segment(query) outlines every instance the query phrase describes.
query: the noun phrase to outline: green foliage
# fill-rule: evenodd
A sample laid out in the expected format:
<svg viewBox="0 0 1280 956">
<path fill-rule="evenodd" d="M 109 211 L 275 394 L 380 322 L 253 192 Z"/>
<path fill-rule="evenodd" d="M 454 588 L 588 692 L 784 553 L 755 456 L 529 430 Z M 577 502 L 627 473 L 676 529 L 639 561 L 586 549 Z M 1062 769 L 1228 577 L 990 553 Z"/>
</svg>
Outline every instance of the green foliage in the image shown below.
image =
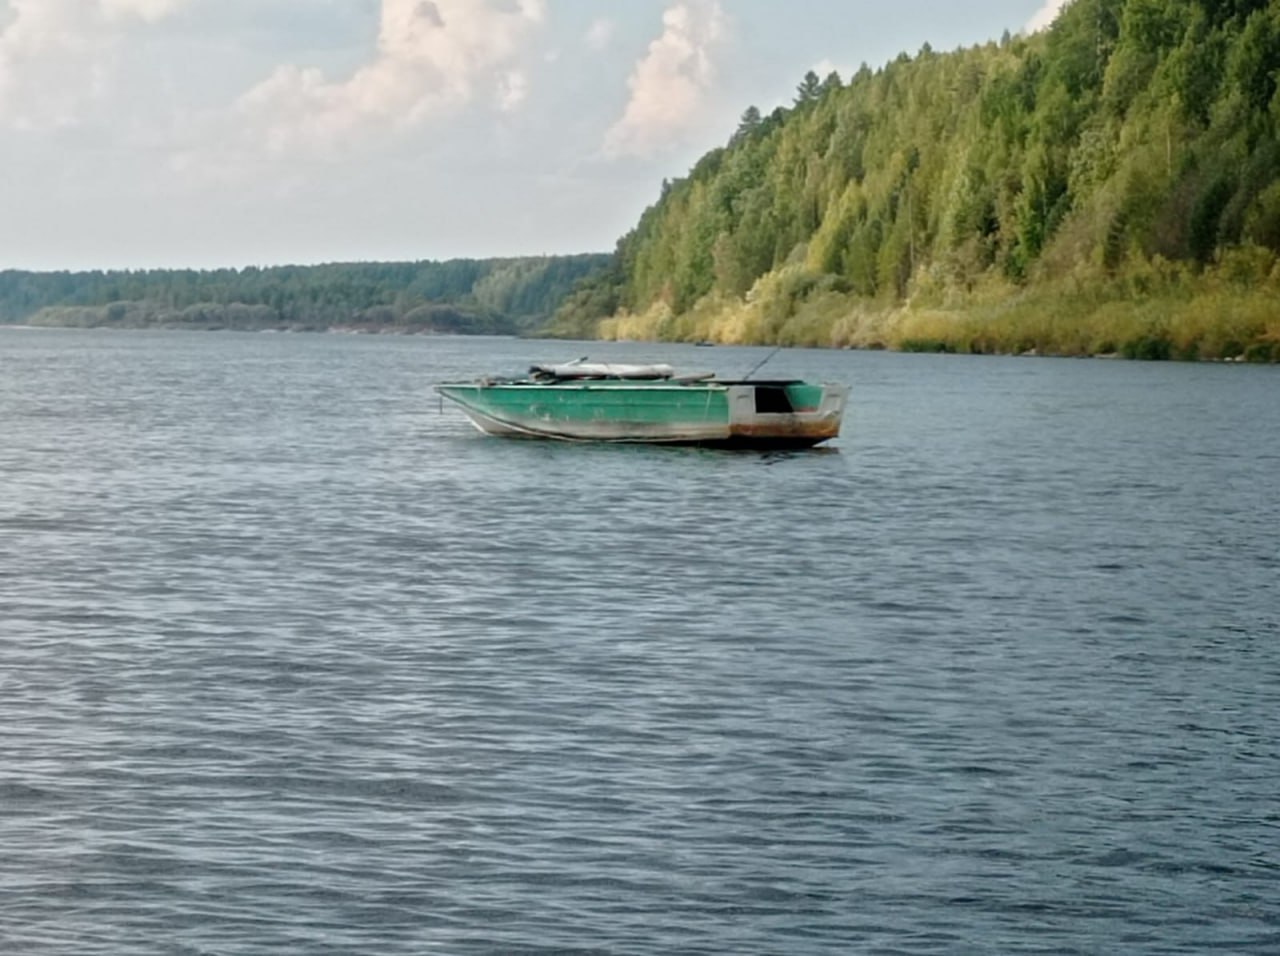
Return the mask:
<svg viewBox="0 0 1280 956">
<path fill-rule="evenodd" d="M 521 333 L 541 326 L 580 280 L 608 266 L 607 256 L 584 256 L 407 263 L 362 263 L 213 270 L 174 270 L 42 273 L 0 270 L 0 321 L 53 325 L 307 330 L 332 328 L 469 333 Z"/>
<path fill-rule="evenodd" d="M 806 74 L 802 81 L 797 88 L 796 102 L 797 106 L 816 102 L 822 96 L 822 84 L 818 76 L 814 71 L 810 70 Z"/>
<path fill-rule="evenodd" d="M 1190 300 L 1217 301 L 1216 268 L 1241 244 L 1280 253 L 1280 3 L 1255 0 L 1072 0 L 1049 31 L 940 55 L 927 46 L 874 71 L 864 67 L 845 84 L 809 73 L 798 87 L 794 106 L 764 117 L 749 109 L 732 140 L 669 185 L 618 245 L 614 270 L 591 292 L 592 307 L 626 314 L 628 335 L 646 329 L 644 316 L 663 314 L 663 331 L 708 329 L 710 312 L 756 316 L 731 323 L 733 339 L 751 329 L 771 342 L 788 323 L 829 322 L 810 337 L 840 339 L 852 327 L 831 303 L 841 298 L 845 316 L 889 315 L 964 302 L 989 294 L 1029 297 L 1067 282 L 1096 284 L 1113 305 L 1093 304 L 1088 322 L 1114 322 L 1112 333 L 972 335 L 963 343 L 933 332 L 916 336 L 917 344 L 1022 351 L 1034 340 L 1071 354 L 1088 347 L 1152 358 L 1207 357 L 1218 348 L 1151 334 L 1121 315 L 1145 316 L 1153 268 L 1178 272 L 1180 294 Z M 785 314 L 761 313 L 758 296 L 798 262 L 813 280 L 810 290 L 777 298 Z M 1243 350 L 1259 329 L 1236 336 Z"/>
</svg>

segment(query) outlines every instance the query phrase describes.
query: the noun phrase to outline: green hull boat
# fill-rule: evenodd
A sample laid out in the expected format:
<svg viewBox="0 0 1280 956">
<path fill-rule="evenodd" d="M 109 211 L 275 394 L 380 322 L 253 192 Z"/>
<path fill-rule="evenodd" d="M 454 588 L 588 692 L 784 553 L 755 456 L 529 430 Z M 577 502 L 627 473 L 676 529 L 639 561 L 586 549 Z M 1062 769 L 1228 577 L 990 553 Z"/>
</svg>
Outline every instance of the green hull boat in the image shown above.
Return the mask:
<svg viewBox="0 0 1280 956">
<path fill-rule="evenodd" d="M 459 405 L 478 430 L 492 435 L 577 441 L 683 444 L 731 447 L 808 448 L 838 436 L 848 391 L 847 385 L 812 384 L 796 380 L 720 381 L 709 373 L 677 376 L 669 366 L 574 362 L 562 365 L 535 365 L 527 378 L 439 384 L 435 388 L 442 396 Z"/>
</svg>

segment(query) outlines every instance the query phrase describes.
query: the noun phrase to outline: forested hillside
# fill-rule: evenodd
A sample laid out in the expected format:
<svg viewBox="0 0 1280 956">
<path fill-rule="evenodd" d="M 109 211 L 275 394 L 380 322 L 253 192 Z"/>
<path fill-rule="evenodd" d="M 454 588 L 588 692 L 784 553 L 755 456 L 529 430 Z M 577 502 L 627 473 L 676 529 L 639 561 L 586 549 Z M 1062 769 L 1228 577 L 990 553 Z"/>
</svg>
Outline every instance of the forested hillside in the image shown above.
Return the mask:
<svg viewBox="0 0 1280 956">
<path fill-rule="evenodd" d="M 533 331 L 545 322 L 576 282 L 608 261 L 600 255 L 577 256 L 435 262 L 363 263 L 211 270 L 172 270 L 47 273 L 0 270 L 0 322 L 38 325 L 316 330 L 338 328 L 366 331 L 423 331 L 469 333 L 512 333 Z"/>
<path fill-rule="evenodd" d="M 684 180 L 664 184 L 661 198 L 619 243 L 611 268 L 584 282 L 555 317 L 561 334 L 988 352 L 1119 353 L 1139 357 L 1280 359 L 1280 95 L 1280 1 L 1254 0 L 1073 0 L 1050 30 L 946 54 L 923 48 L 874 72 L 865 67 L 851 78 L 806 76 L 791 107 L 764 116 L 749 108 L 731 142 L 704 157 Z"/>
</svg>

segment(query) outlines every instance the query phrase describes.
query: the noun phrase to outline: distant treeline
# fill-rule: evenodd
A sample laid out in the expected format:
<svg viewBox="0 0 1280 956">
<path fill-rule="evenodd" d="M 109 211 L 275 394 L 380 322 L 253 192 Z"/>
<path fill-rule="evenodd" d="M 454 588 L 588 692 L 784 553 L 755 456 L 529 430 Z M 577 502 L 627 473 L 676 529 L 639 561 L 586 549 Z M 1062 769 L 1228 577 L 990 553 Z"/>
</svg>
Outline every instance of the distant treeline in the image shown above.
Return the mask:
<svg viewBox="0 0 1280 956">
<path fill-rule="evenodd" d="M 0 271 L 0 322 L 79 327 L 320 330 L 333 329 L 480 334 L 523 334 L 539 330 L 575 284 L 608 262 L 606 255 L 573 256 L 401 263 L 352 263 L 236 269 L 56 272 Z"/>
<path fill-rule="evenodd" d="M 583 283 L 559 311 L 553 327 L 565 335 L 950 350 L 1129 355 L 1151 357 L 1280 359 L 1280 4 L 1274 0 L 1072 0 L 1046 32 L 943 54 L 926 47 L 874 71 L 865 66 L 849 80 L 807 74 L 791 106 L 766 115 L 749 108 L 729 143 L 702 158 L 686 178 L 664 184 L 661 197 L 619 243 L 611 266 Z"/>
</svg>

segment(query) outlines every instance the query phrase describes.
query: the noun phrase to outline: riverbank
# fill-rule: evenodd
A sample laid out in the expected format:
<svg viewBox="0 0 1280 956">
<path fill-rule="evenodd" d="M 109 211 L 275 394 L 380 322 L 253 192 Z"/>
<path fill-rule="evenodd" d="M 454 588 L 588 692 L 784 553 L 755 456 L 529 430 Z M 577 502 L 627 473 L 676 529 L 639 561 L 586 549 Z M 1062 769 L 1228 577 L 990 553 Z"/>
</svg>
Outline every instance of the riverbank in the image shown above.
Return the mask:
<svg viewBox="0 0 1280 956">
<path fill-rule="evenodd" d="M 599 323 L 599 338 L 991 354 L 1030 354 L 1068 356 L 1111 356 L 1150 360 L 1280 362 L 1280 267 L 1261 269 L 1258 263 L 1231 259 L 1199 274 L 1160 260 L 1116 277 L 1099 276 L 1083 269 L 1073 275 L 1020 288 L 995 280 L 961 291 L 930 283 L 926 275 L 908 302 L 892 304 L 852 297 L 795 266 L 766 277 L 743 299 L 709 296 L 678 317 L 662 302 L 639 314 L 622 314 Z"/>
</svg>

